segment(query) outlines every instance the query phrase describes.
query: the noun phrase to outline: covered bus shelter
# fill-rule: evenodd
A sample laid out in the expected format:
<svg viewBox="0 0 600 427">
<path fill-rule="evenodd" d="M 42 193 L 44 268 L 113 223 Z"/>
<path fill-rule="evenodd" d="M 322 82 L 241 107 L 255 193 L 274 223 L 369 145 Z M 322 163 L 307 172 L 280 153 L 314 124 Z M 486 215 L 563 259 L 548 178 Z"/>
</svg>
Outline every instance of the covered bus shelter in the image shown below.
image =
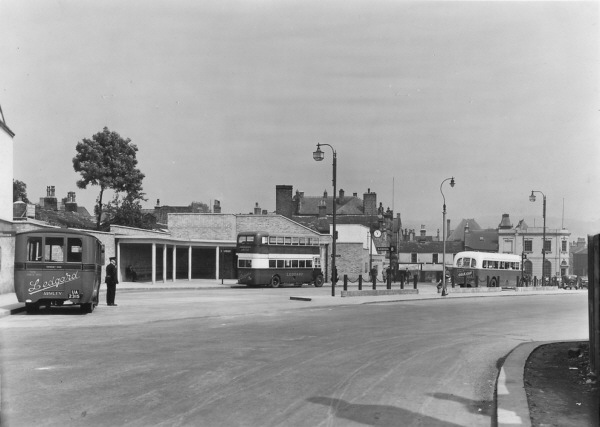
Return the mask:
<svg viewBox="0 0 600 427">
<path fill-rule="evenodd" d="M 119 281 L 133 281 L 134 277 L 131 271 L 135 271 L 136 281 L 145 282 L 170 281 L 200 279 L 232 279 L 236 277 L 236 267 L 235 240 L 188 240 L 178 239 L 166 236 L 140 236 L 116 235 L 115 240 L 115 252 L 119 269 Z"/>
</svg>

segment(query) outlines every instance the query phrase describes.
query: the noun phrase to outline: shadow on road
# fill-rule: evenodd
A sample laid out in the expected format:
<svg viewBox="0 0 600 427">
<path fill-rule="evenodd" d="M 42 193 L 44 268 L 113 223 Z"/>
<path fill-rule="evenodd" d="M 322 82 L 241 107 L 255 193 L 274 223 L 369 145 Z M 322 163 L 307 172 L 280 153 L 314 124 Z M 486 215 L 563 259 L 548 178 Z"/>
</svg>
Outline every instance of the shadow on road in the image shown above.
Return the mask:
<svg viewBox="0 0 600 427">
<path fill-rule="evenodd" d="M 493 401 L 478 401 L 469 399 L 455 395 L 446 393 L 432 393 L 428 395 L 438 399 L 456 402 L 462 404 L 470 413 L 477 414 L 485 415 L 491 417 L 492 421 L 492 426 L 496 425 L 495 421 L 497 417 L 496 416 L 496 403 Z"/>
<path fill-rule="evenodd" d="M 334 416 L 366 425 L 379 426 L 407 425 L 417 421 L 422 425 L 432 427 L 440 426 L 439 427 L 458 426 L 460 425 L 451 423 L 393 406 L 386 405 L 366 404 L 360 404 L 350 403 L 340 399 L 318 396 L 306 399 L 310 402 L 328 406 L 333 413 Z"/>
</svg>

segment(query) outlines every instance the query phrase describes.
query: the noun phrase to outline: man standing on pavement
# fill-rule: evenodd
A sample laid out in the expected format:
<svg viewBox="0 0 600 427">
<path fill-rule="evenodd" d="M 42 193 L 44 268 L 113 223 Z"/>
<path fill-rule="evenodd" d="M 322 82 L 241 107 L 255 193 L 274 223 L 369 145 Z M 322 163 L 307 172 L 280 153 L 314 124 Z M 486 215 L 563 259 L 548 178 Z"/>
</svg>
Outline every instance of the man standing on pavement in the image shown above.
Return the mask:
<svg viewBox="0 0 600 427">
<path fill-rule="evenodd" d="M 114 303 L 116 291 L 116 285 L 119 283 L 118 280 L 116 264 L 116 257 L 110 257 L 110 262 L 106 268 L 106 273 L 105 282 L 107 286 L 107 306 L 118 306 Z"/>
</svg>

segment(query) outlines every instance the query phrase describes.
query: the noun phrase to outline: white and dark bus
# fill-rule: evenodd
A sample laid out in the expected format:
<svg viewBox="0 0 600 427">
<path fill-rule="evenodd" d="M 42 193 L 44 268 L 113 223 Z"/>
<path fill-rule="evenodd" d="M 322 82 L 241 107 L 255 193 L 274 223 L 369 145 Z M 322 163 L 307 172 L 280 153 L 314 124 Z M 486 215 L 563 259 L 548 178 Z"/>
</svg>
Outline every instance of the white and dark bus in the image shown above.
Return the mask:
<svg viewBox="0 0 600 427">
<path fill-rule="evenodd" d="M 452 270 L 452 276 L 455 284 L 462 287 L 513 287 L 518 286 L 522 277 L 521 263 L 522 261 L 521 256 L 513 254 L 480 252 L 474 251 L 464 251 L 456 254 L 454 260 Z"/>
<path fill-rule="evenodd" d="M 291 236 L 270 234 L 266 232 L 245 232 L 239 234 L 237 238 L 237 257 L 238 283 L 252 287 L 268 285 L 275 288 L 285 284 L 292 284 L 297 287 L 305 283 L 312 284 L 317 287 L 321 287 L 325 281 L 321 269 L 320 244 L 319 237 Z"/>
</svg>

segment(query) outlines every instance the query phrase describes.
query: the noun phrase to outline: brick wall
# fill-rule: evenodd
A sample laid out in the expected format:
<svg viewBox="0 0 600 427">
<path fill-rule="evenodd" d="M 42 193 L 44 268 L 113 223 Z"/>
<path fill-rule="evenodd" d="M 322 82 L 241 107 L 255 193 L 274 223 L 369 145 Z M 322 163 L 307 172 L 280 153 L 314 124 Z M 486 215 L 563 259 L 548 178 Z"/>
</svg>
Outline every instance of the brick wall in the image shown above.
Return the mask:
<svg viewBox="0 0 600 427">
<path fill-rule="evenodd" d="M 237 233 L 243 232 L 262 231 L 271 233 L 284 234 L 294 236 L 301 236 L 314 237 L 319 235 L 319 234 L 281 215 L 237 215 Z"/>
<path fill-rule="evenodd" d="M 194 213 L 188 214 L 179 213 L 168 215 L 169 230 L 173 238 L 178 239 L 211 240 L 224 240 L 235 241 L 237 237 L 236 222 L 236 216 L 232 214 L 204 214 Z"/>
<path fill-rule="evenodd" d="M 364 248 L 362 242 L 356 243 L 336 243 L 337 254 L 340 255 L 336 260 L 336 265 L 338 272 L 338 276 L 341 282 L 345 273 L 347 274 L 349 279 L 353 281 L 357 280 L 360 274 L 364 274 L 365 279 L 367 276 L 364 271 L 365 263 L 368 267 L 369 261 L 369 252 Z"/>
</svg>

